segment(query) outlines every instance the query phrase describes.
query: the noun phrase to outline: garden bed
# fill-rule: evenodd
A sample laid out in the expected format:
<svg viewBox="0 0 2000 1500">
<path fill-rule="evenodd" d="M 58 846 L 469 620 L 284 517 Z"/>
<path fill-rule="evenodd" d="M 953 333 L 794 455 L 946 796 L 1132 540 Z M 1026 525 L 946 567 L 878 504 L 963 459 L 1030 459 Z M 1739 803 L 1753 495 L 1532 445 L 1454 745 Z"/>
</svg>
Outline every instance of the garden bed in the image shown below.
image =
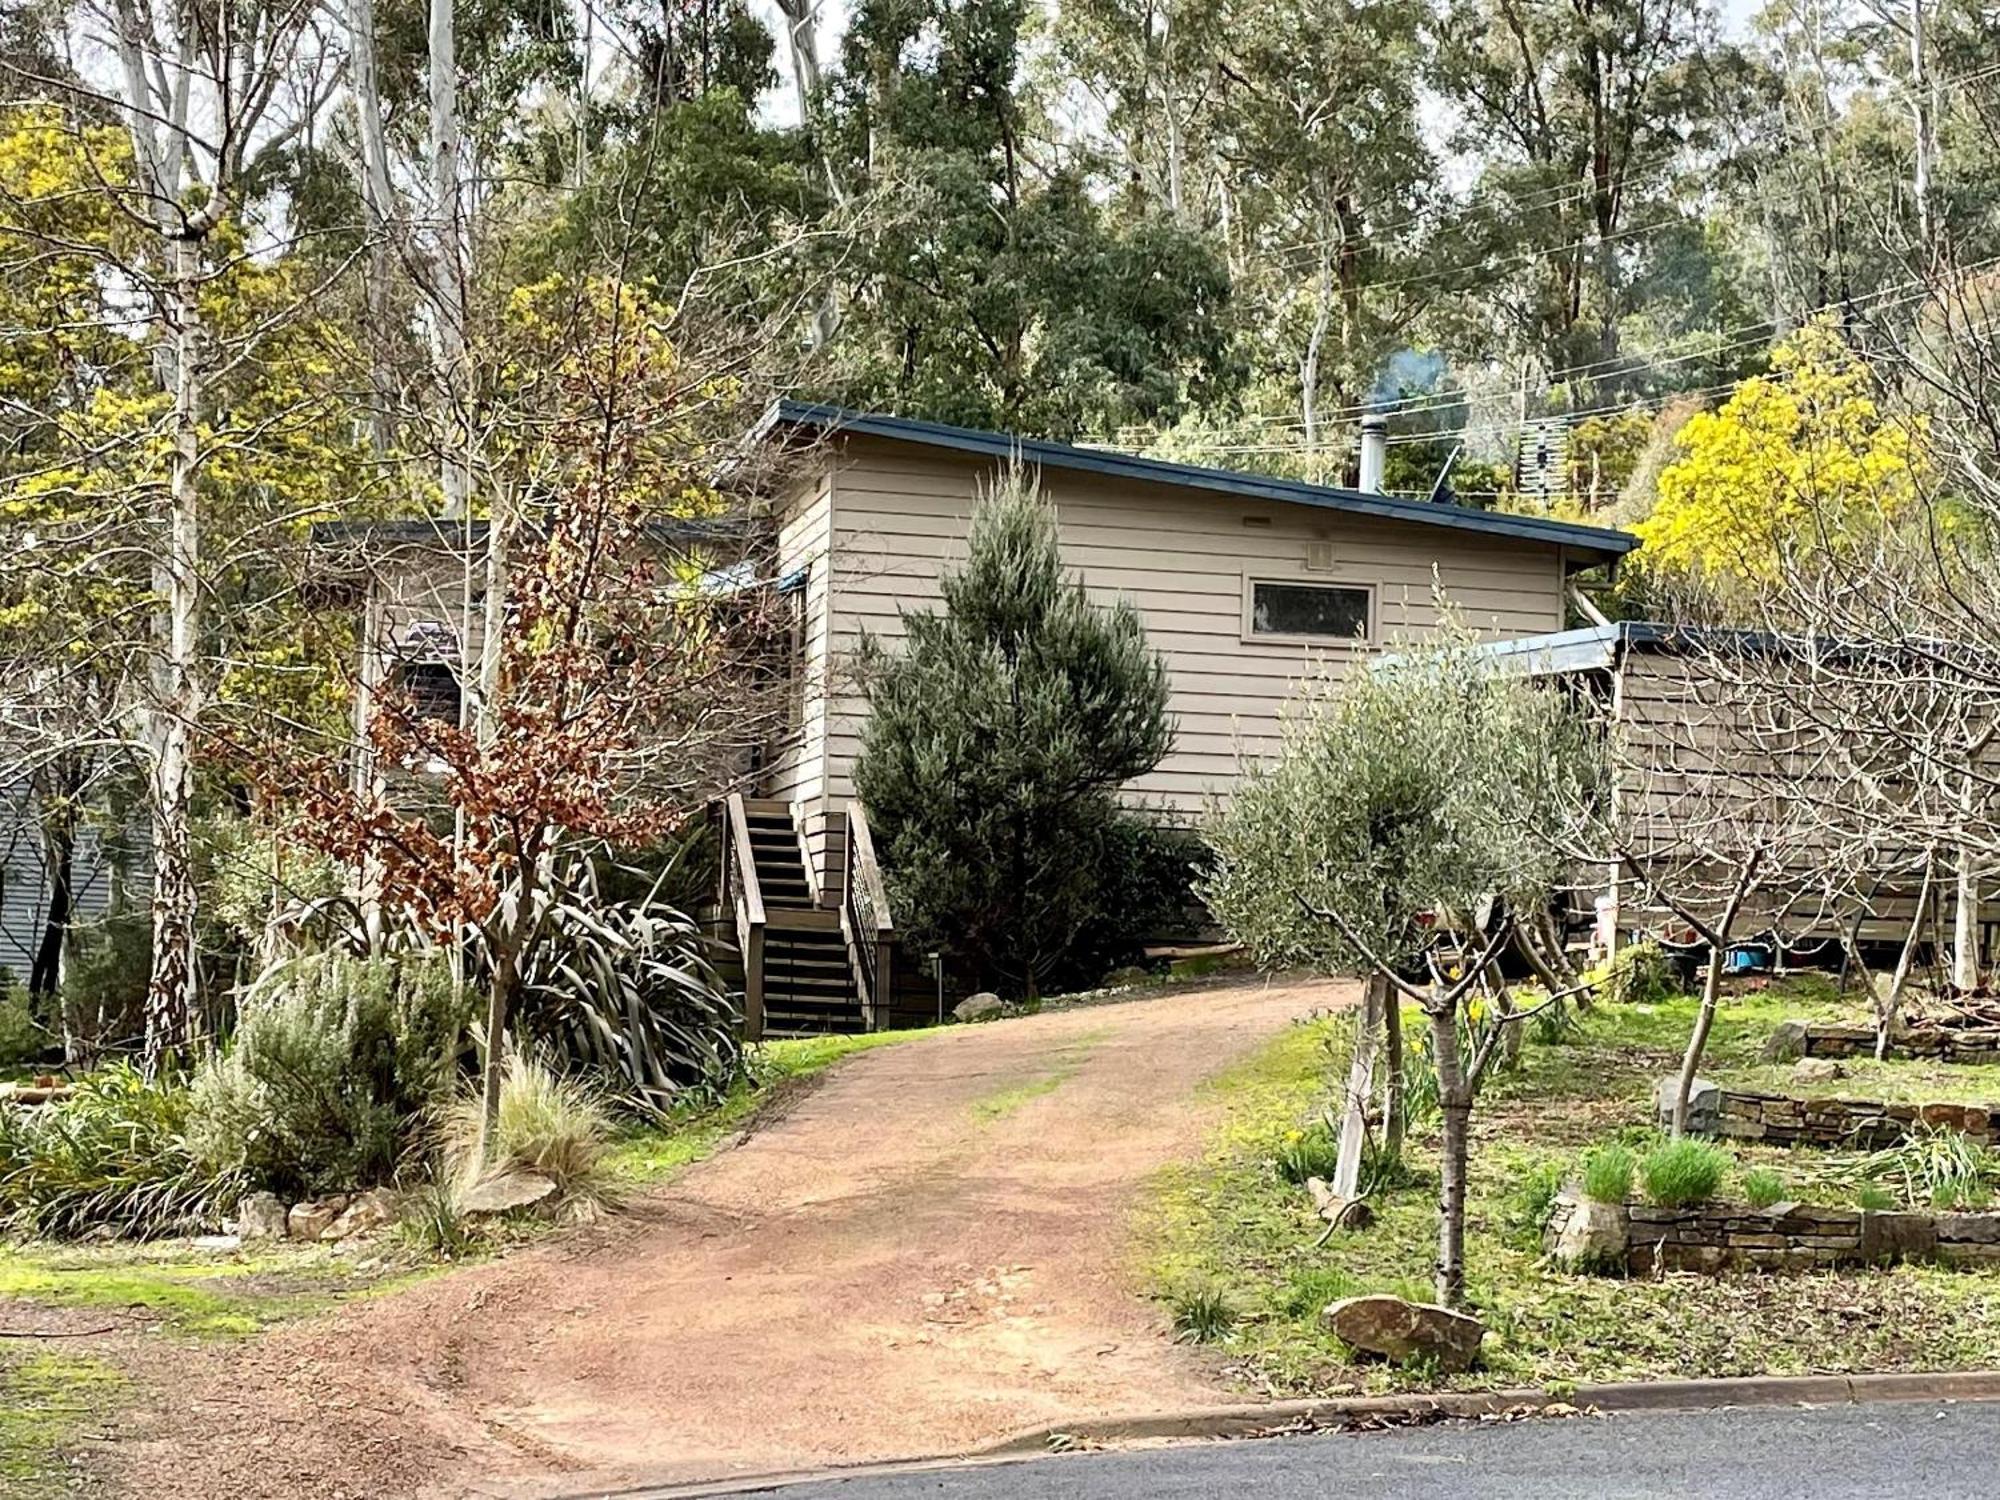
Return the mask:
<svg viewBox="0 0 2000 1500">
<path fill-rule="evenodd" d="M 1980 1104 L 1945 1102 L 1910 1103 L 1893 1100 L 1831 1097 L 1803 1097 L 1723 1087 L 1699 1081 L 1689 1097 L 1688 1132 L 1780 1147 L 1875 1150 L 1895 1145 L 1926 1128 L 1954 1130 L 1984 1145 L 2000 1139 L 2000 1109 Z M 1663 1114 L 1668 1109 L 1675 1080 L 1665 1079 L 1656 1098 Z"/>
<path fill-rule="evenodd" d="M 2000 1065 L 2000 1031 L 1990 1027 L 1954 1027 L 1920 1023 L 1896 1028 L 1888 1055 L 1896 1059 L 1926 1059 L 1969 1066 Z M 1874 1057 L 1877 1029 L 1870 1023 L 1817 1023 L 1787 1019 L 1774 1030 L 1764 1052 L 1765 1061 L 1784 1062 L 1804 1057 L 1842 1060 Z"/>
<path fill-rule="evenodd" d="M 1324 1329 L 1321 1311 L 1340 1297 L 1389 1291 L 1428 1301 L 1436 1240 L 1436 1126 L 1423 1123 L 1413 1134 L 1406 1181 L 1373 1192 L 1374 1226 L 1327 1233 L 1300 1183 L 1332 1148 L 1323 1113 L 1339 1099 L 1351 1027 L 1344 1017 L 1300 1027 L 1216 1084 L 1225 1119 L 1202 1160 L 1165 1175 L 1145 1227 L 1146 1275 L 1183 1338 L 1211 1340 L 1244 1390 L 1278 1396 L 1662 1378 L 1985 1368 L 2000 1364 L 2000 1265 L 1919 1259 L 1776 1277 L 1758 1269 L 1613 1278 L 1553 1266 L 1541 1240 L 1550 1206 L 1592 1148 L 1618 1140 L 1640 1155 L 1660 1137 L 1647 1121 L 1657 1080 L 1679 1064 L 1696 1003 L 1679 997 L 1658 1004 L 1602 1006 L 1562 1033 L 1530 1023 L 1517 1067 L 1491 1078 L 1474 1113 L 1467 1230 L 1468 1290 L 1473 1309 L 1488 1325 L 1483 1368 L 1454 1377 L 1358 1360 Z M 1887 1151 L 1788 1149 L 1757 1141 L 1727 1143 L 1730 1170 L 1717 1195 L 1738 1200 L 1750 1175 L 1778 1179 L 1776 1197 L 1875 1211 L 1974 1207 L 1999 1175 L 1984 1152 L 1972 1163 L 1976 1182 L 1952 1179 L 1964 1162 L 1931 1163 L 1923 1153 L 1977 1147 L 1943 1135 Z M 1787 1017 L 1850 1025 L 1865 1019 L 1865 1003 L 1839 1001 L 1824 978 L 1803 974 L 1724 999 L 1703 1069 L 1725 1086 L 1774 1073 L 1759 1057 L 1772 1028 Z M 1870 1092 L 1893 1096 L 1901 1072 L 1928 1077 L 1915 1063 L 1868 1065 Z"/>
<path fill-rule="evenodd" d="M 1581 1269 L 1648 1275 L 1661 1271 L 1716 1272 L 1731 1269 L 1805 1271 L 1930 1259 L 1949 1264 L 2000 1262 L 2000 1213 L 1824 1207 L 1788 1202 L 1761 1207 L 1722 1201 L 1673 1208 L 1640 1203 L 1596 1204 L 1567 1193 L 1556 1199 L 1543 1238 L 1551 1252 L 1562 1255 L 1565 1236 L 1584 1215 L 1589 1249 Z"/>
</svg>

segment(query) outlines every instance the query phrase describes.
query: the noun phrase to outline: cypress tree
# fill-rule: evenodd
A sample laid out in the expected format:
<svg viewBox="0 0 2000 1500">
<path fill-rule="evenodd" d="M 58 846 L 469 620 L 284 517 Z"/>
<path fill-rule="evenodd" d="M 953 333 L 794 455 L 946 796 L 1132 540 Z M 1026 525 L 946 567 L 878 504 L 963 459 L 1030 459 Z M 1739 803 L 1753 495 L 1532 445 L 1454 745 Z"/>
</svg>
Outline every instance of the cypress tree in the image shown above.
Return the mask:
<svg viewBox="0 0 2000 1500">
<path fill-rule="evenodd" d="M 1088 927 L 1109 917 L 1106 893 L 1124 887 L 1105 862 L 1132 848 L 1116 798 L 1119 786 L 1157 766 L 1173 743 L 1165 668 L 1129 602 L 1097 607 L 1063 568 L 1055 511 L 1039 497 L 1033 478 L 1015 469 L 975 506 L 965 565 L 942 580 L 942 610 L 902 613 L 902 650 L 863 640 L 861 682 L 870 711 L 854 776 L 877 838 L 899 922 L 918 942 L 948 954 L 961 969 L 1007 992 L 1034 997 Z"/>
</svg>

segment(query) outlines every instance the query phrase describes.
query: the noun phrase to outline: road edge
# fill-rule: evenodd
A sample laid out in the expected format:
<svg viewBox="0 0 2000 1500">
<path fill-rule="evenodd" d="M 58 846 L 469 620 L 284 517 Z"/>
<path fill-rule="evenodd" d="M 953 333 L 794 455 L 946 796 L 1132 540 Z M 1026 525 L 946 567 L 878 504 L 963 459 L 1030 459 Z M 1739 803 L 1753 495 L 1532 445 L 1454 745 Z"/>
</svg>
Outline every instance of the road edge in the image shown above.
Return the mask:
<svg viewBox="0 0 2000 1500">
<path fill-rule="evenodd" d="M 1248 1403 L 1037 1424 L 973 1451 L 972 1457 L 1018 1456 L 1068 1447 L 1127 1442 L 1231 1438 L 1379 1420 L 1385 1422 L 1480 1418 L 1506 1414 L 1533 1414 L 1553 1408 L 1622 1412 L 1710 1409 L 1740 1406 L 1859 1404 L 1863 1402 L 2000 1400 L 2000 1370 L 1860 1375 L 1763 1376 L 1582 1385 L 1559 1391 L 1535 1388 L 1405 1394 Z"/>
<path fill-rule="evenodd" d="M 1925 1373 L 1738 1377 L 1583 1385 L 1564 1391 L 1529 1388 L 1244 1403 L 1081 1418 L 1037 1424 L 964 1452 L 808 1470 L 747 1475 L 688 1484 L 588 1492 L 591 1496 L 631 1500 L 684 1500 L 777 1491 L 813 1482 L 1017 1462 L 1037 1457 L 1138 1443 L 1241 1439 L 1355 1426 L 1583 1411 L 1630 1413 L 1783 1406 L 1821 1406 L 1883 1402 L 2000 1400 L 2000 1370 Z"/>
</svg>

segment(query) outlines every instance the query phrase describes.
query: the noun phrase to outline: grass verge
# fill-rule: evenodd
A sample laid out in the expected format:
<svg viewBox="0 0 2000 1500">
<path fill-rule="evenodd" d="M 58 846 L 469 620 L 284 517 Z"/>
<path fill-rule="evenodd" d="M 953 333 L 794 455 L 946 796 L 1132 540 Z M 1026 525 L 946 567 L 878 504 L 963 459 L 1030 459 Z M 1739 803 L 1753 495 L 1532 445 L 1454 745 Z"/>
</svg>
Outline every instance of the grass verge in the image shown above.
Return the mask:
<svg viewBox="0 0 2000 1500">
<path fill-rule="evenodd" d="M 91 1356 L 55 1351 L 39 1351 L 20 1355 L 0 1370 L 0 1496 L 42 1496 L 71 1487 L 69 1452 L 94 1423 L 110 1414 L 125 1378 L 112 1366 Z"/>
<path fill-rule="evenodd" d="M 1236 1314 L 1221 1347 L 1241 1384 L 1277 1396 L 1304 1396 L 1365 1391 L 1684 1377 L 1969 1368 L 2000 1365 L 2000 1273 L 1918 1265 L 1818 1275 L 1674 1275 L 1642 1282 L 1560 1272 L 1543 1259 L 1538 1224 L 1554 1186 L 1578 1172 L 1588 1149 L 1615 1140 L 1642 1151 L 1658 1138 L 1649 1121 L 1653 1084 L 1676 1066 L 1696 1007 L 1691 999 L 1655 1005 L 1597 1009 L 1560 1042 L 1526 1041 L 1516 1068 L 1489 1079 L 1476 1112 L 1466 1235 L 1470 1299 L 1490 1329 L 1483 1369 L 1443 1381 L 1428 1372 L 1361 1362 L 1321 1327 L 1320 1310 L 1339 1297 L 1382 1290 L 1427 1301 L 1435 1248 L 1436 1138 L 1428 1128 L 1412 1137 L 1410 1183 L 1375 1197 L 1376 1223 L 1319 1240 L 1324 1226 L 1279 1166 L 1287 1142 L 1338 1095 L 1352 1022 L 1344 1016 L 1297 1026 L 1214 1083 L 1225 1117 L 1203 1159 L 1163 1174 L 1141 1228 L 1148 1283 L 1169 1310 L 1196 1298 L 1221 1298 Z M 1756 1067 L 1759 1048 L 1779 1019 L 1851 1019 L 1823 982 L 1805 979 L 1728 999 L 1717 1022 L 1705 1074 L 1726 1078 Z M 1776 1172 L 1802 1200 L 1851 1203 L 1866 1156 L 1740 1149 L 1725 1195 L 1741 1197 L 1743 1175 Z"/>
</svg>

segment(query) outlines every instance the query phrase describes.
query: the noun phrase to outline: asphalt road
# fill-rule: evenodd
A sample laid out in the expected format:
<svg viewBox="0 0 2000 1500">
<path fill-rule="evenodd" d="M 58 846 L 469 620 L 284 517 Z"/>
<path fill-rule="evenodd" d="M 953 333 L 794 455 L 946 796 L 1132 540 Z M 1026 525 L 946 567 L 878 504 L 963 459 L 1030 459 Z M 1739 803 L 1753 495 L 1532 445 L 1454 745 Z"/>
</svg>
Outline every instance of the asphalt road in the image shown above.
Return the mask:
<svg viewBox="0 0 2000 1500">
<path fill-rule="evenodd" d="M 1666 1496 L 1678 1500 L 1904 1500 L 1987 1500 L 2000 1494 L 2000 1404 L 1895 1403 L 1865 1406 L 1642 1414 L 1214 1443 L 822 1481 L 779 1490 L 782 1500 L 1187 1500 L 1255 1495 L 1260 1500 L 1426 1500 L 1430 1497 L 1519 1497 L 1523 1500 L 1625 1500 Z"/>
</svg>

